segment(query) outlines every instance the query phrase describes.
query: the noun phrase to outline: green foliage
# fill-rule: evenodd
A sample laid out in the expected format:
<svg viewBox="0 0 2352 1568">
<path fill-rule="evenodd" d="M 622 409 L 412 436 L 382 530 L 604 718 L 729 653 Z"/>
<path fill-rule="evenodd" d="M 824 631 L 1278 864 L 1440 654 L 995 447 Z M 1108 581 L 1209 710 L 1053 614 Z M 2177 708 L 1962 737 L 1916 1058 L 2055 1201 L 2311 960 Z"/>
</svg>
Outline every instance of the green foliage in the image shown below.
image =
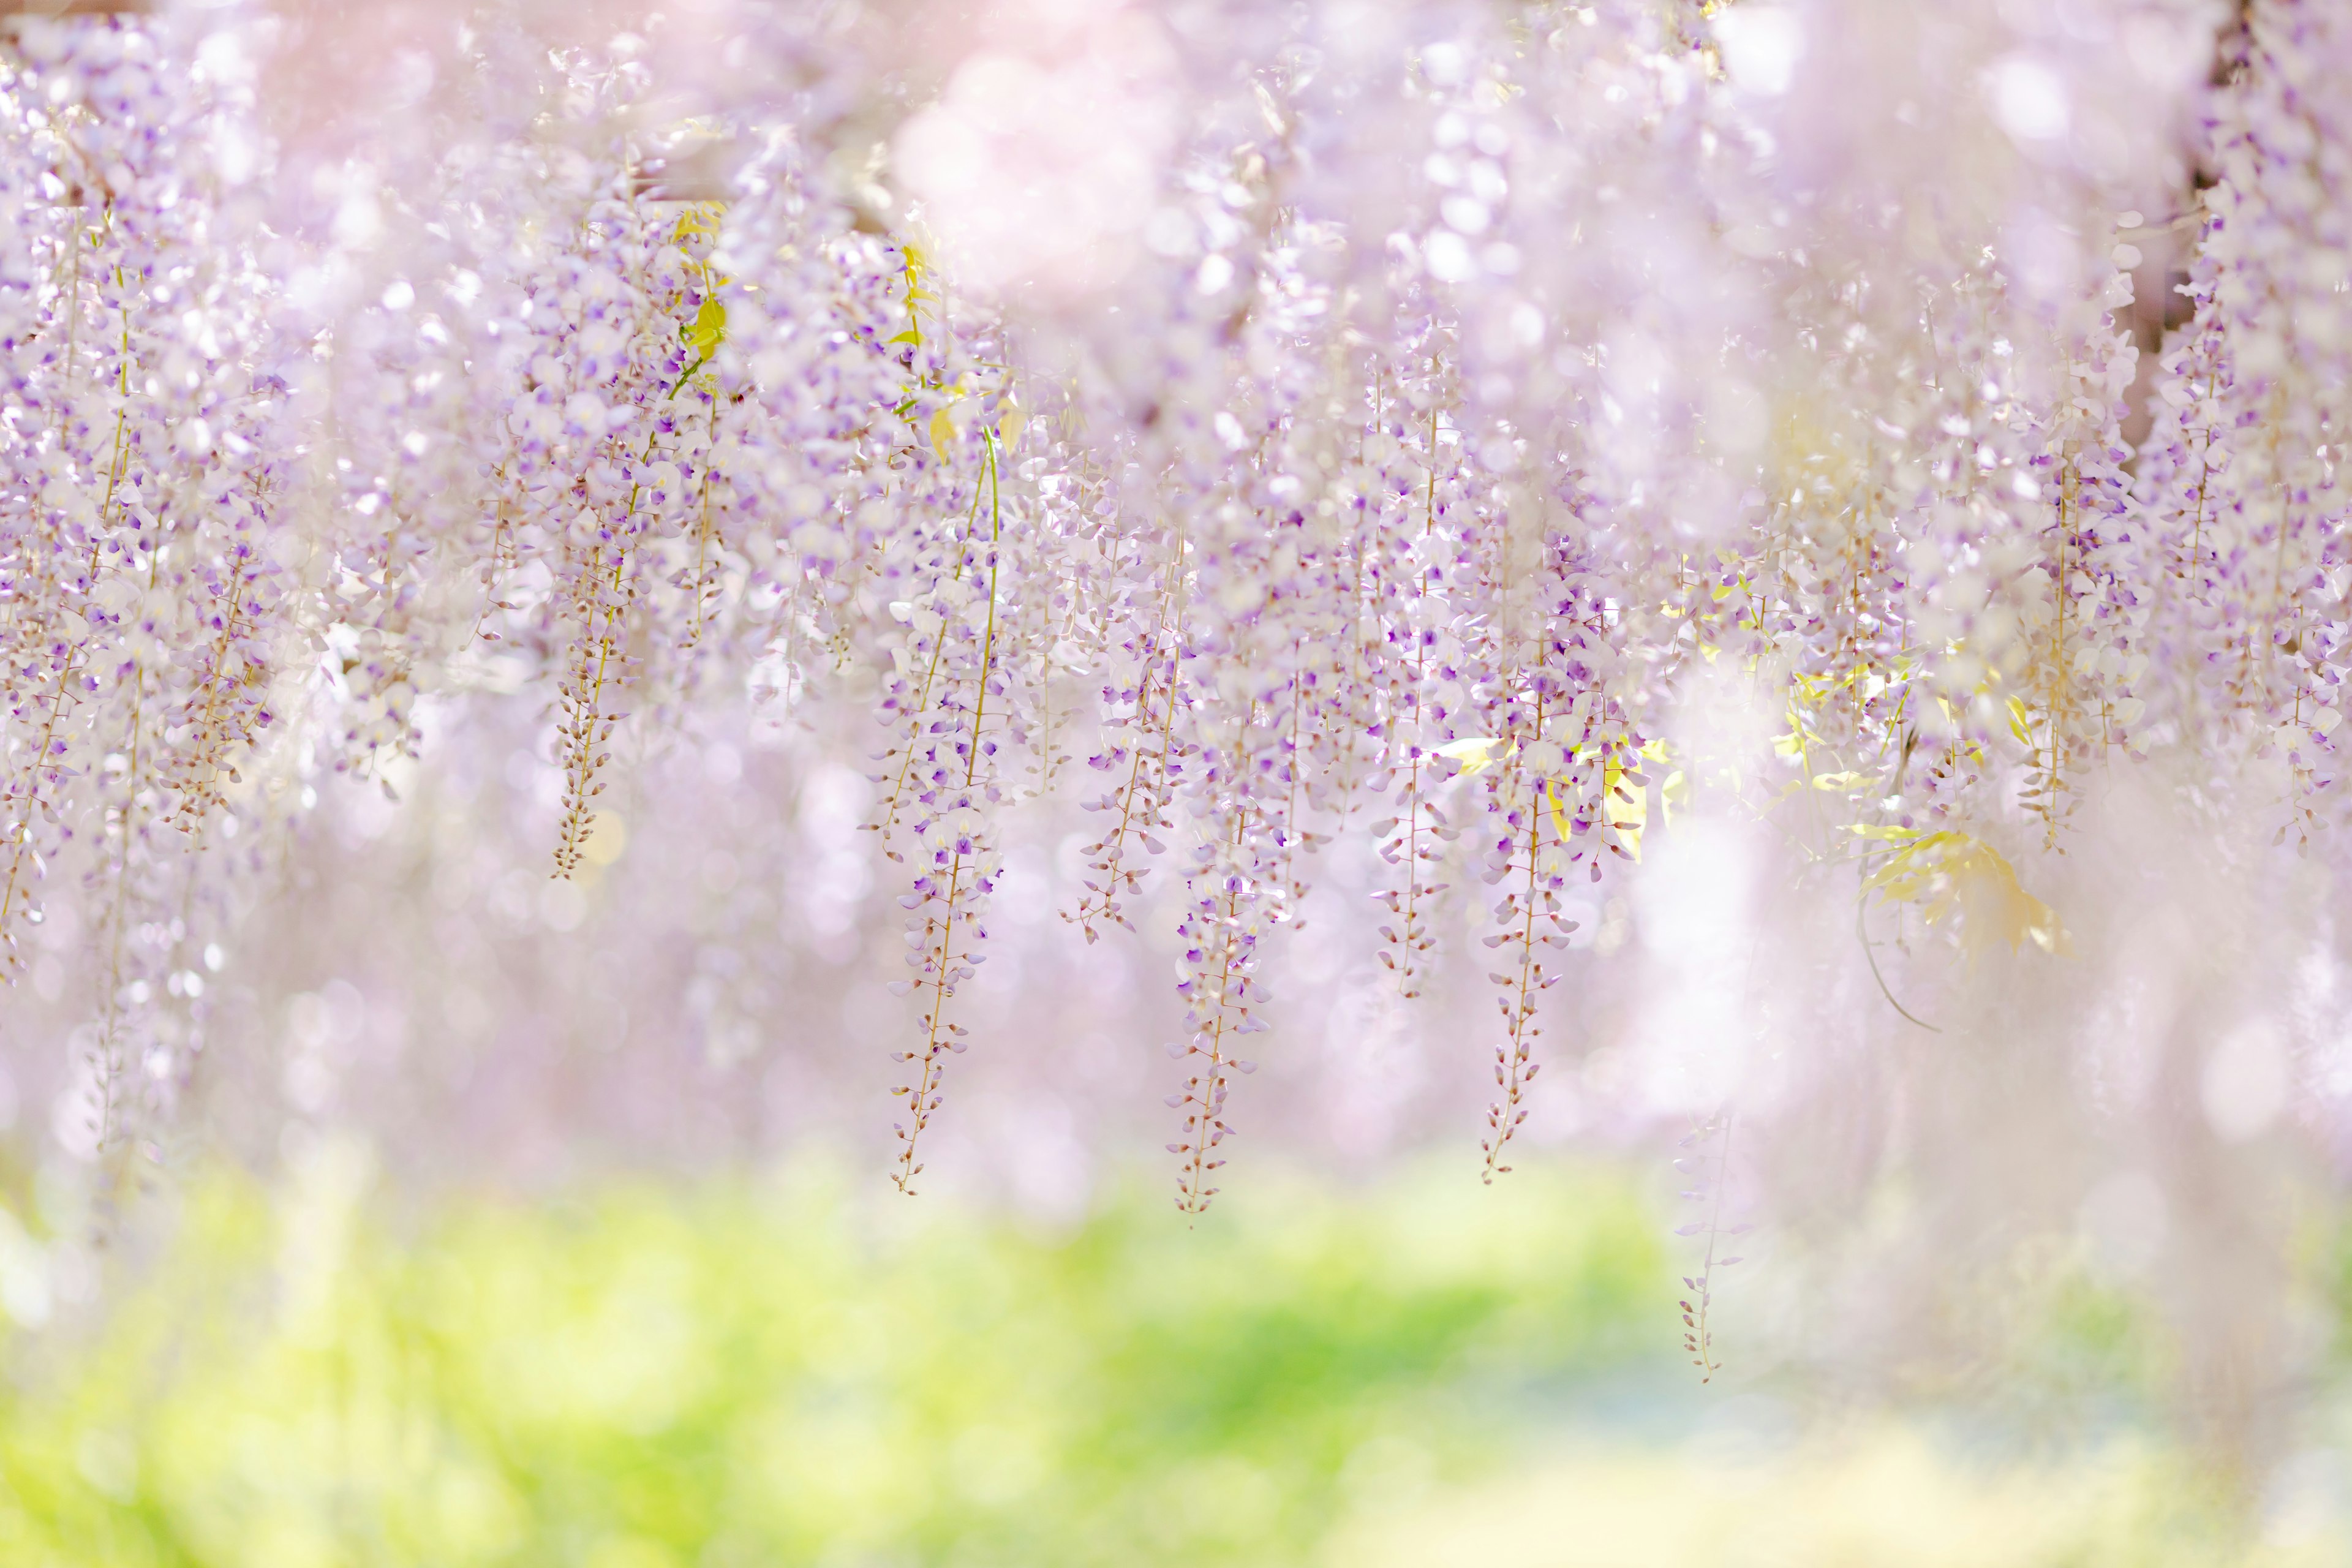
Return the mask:
<svg viewBox="0 0 2352 1568">
<path fill-rule="evenodd" d="M 686 344 L 699 354 L 705 362 L 725 339 L 727 314 L 724 305 L 715 294 L 706 296 L 698 307 L 695 317 L 685 331 Z"/>
<path fill-rule="evenodd" d="M 1530 1562 L 1588 1568 L 1741 1560 L 1739 1543 L 1769 1537 L 1792 1563 L 1903 1563 L 1909 1568 L 2141 1568 L 2319 1563 L 2306 1550 L 2246 1552 L 2224 1474 L 2136 1436 L 2127 1412 L 2159 1398 L 2168 1346 L 2138 1299 L 2096 1280 L 2059 1240 L 2027 1247 L 1959 1310 L 1982 1331 L 1987 1388 L 1924 1389 L 1911 1419 L 1859 1414 L 1745 1451 L 1724 1407 L 1671 1365 L 1677 1326 L 1658 1217 L 1625 1178 L 1531 1168 L 1508 1187 L 1479 1188 L 1451 1164 L 1355 1191 L 1278 1183 L 1186 1230 L 1142 1195 L 1120 1196 L 1067 1229 L 889 1201 L 815 1163 L 764 1181 L 620 1182 L 556 1203 L 458 1197 L 414 1224 L 372 1200 L 365 1157 L 332 1143 L 276 1189 L 223 1172 L 190 1183 L 170 1250 L 112 1288 L 102 1321 L 16 1336 L 0 1416 L 0 1563 L 9 1568 L 706 1568 L 1347 1563 L 1352 1568 Z M 1733 1357 L 1746 1404 L 1802 1394 L 1787 1373 Z M 22 1257 L 0 1255 L 0 1299 L 21 1279 Z M 1971 1415 L 1990 1394 L 2022 1425 Z"/>
<path fill-rule="evenodd" d="M 0 1561 L 28 1564 L 587 1564 L 599 1568 L 790 1563 L 1199 1563 L 1295 1562 L 1330 1530 L 1364 1473 L 1408 1454 L 1428 1479 L 1462 1479 L 1504 1456 L 1528 1389 L 1668 1348 L 1672 1323 L 1653 1223 L 1631 1190 L 1597 1178 L 1538 1178 L 1474 1197 L 1444 1182 L 1407 1183 L 1350 1203 L 1319 1191 L 1276 1193 L 1188 1232 L 1143 1202 L 1118 1201 L 1065 1235 L 1039 1234 L 941 1206 L 877 1206 L 814 1169 L 768 1185 L 617 1185 L 566 1208 L 465 1200 L 404 1243 L 359 1203 L 357 1166 L 330 1158 L 280 1197 L 222 1174 L 194 1187 L 180 1239 L 82 1350 L 58 1361 L 20 1342 L 20 1389 L 0 1415 Z"/>
<path fill-rule="evenodd" d="M 2010 862 L 1982 840 L 1958 831 L 1857 825 L 1849 831 L 1889 846 L 1885 857 L 1863 882 L 1863 889 L 1889 902 L 1918 904 L 1930 926 L 1961 914 L 1961 946 L 1972 961 L 1997 942 L 2012 952 L 2029 937 L 2046 952 L 2067 953 L 2072 944 L 2051 907 L 2024 891 Z"/>
</svg>

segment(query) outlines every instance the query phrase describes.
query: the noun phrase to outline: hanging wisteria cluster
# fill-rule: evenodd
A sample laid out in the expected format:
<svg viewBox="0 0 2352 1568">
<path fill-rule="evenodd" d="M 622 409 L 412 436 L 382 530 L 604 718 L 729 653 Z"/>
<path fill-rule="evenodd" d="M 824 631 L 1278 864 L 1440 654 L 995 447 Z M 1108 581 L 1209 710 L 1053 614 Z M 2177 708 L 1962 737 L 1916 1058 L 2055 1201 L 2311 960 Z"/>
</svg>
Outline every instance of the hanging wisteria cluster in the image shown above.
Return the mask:
<svg viewBox="0 0 2352 1568">
<path fill-rule="evenodd" d="M 1506 1172 L 1568 1046 L 1554 990 L 1593 962 L 1593 919 L 1654 870 L 1727 910 L 1740 940 L 1698 944 L 1646 1049 L 1740 1030 L 1764 1063 L 1791 1037 L 1964 1042 L 2032 1027 L 2073 1038 L 2097 1102 L 2138 1093 L 2095 1040 L 2166 1034 L 2129 920 L 2168 856 L 2255 911 L 2225 961 L 2308 981 L 2347 845 L 2337 766 L 2351 567 L 2336 474 L 2352 352 L 2352 19 L 2320 0 L 2081 0 L 2052 7 L 1629 0 L 1499 8 L 1039 5 L 987 12 L 701 5 L 658 16 L 430 7 L 343 34 L 257 5 L 11 22 L 0 62 L 0 610 L 7 697 L 0 943 L 14 977 L 42 922 L 68 920 L 89 982 L 65 1040 L 8 1026 L 11 1059 L 54 1058 L 81 1158 L 116 1164 L 161 1147 L 268 879 L 337 774 L 395 794 L 443 713 L 525 696 L 561 796 L 537 851 L 557 879 L 605 863 L 610 796 L 655 737 L 782 711 L 871 781 L 867 830 L 901 916 L 908 1031 L 872 1058 L 898 1076 L 896 1184 L 912 1193 L 986 1035 L 959 995 L 986 961 L 1023 801 L 1079 808 L 1082 848 L 1053 896 L 1086 942 L 1135 942 L 1163 921 L 1185 1030 L 1167 1049 L 1167 1149 L 1185 1212 L 1212 1204 L 1267 1026 L 1265 975 L 1340 838 L 1370 847 L 1368 941 L 1399 1004 L 1466 967 L 1495 1008 L 1443 1025 L 1491 1066 L 1483 1173 Z M 1827 1070 L 1698 1070 L 1685 1101 L 1725 1151 L 1736 1097 L 1744 1148 L 1882 1079 L 1830 1051 Z M 2206 1061 L 2205 1109 L 2259 1131 L 2275 1039 Z M 1769 835 L 1767 872 L 1692 858 L 1729 827 Z M 1937 1139 L 1935 1093 L 1915 1088 L 1883 1139 Z M 1704 1142 L 1710 1194 L 1737 1176 Z"/>
</svg>

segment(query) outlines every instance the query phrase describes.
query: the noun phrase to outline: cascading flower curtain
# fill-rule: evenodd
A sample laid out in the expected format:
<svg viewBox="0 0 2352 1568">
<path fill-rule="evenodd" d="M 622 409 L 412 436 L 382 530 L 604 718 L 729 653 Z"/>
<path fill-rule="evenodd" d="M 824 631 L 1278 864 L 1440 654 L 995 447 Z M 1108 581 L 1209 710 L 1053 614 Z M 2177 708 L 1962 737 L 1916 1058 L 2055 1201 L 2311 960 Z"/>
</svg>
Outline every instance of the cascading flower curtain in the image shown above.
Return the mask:
<svg viewBox="0 0 2352 1568">
<path fill-rule="evenodd" d="M 2227 1246 L 2271 1149 L 2326 1178 L 2342 1120 L 2337 757 L 2347 564 L 2336 476 L 2345 369 L 2347 25 L 2323 4 L 2112 0 L 2053 8 L 1608 0 L 1570 5 L 770 7 L 745 3 L 645 14 L 424 5 L 353 23 L 256 5 L 13 21 L 0 73 L 6 751 L 0 933 L 18 981 L 5 1047 L 35 1131 L 109 1190 L 179 1145 L 174 1108 L 215 1056 L 221 988 L 272 963 L 256 946 L 325 795 L 518 763 L 525 804 L 502 824 L 558 882 L 603 876 L 623 845 L 614 794 L 691 741 L 717 793 L 751 789 L 733 748 L 762 724 L 861 785 L 850 855 L 890 912 L 870 955 L 903 1004 L 852 1068 L 896 1087 L 894 1179 L 909 1192 L 994 1057 L 1054 1046 L 983 1027 L 973 997 L 1025 876 L 1086 944 L 1173 960 L 1164 1140 L 1179 1206 L 1198 1215 L 1225 1186 L 1258 1068 L 1288 1048 L 1273 978 L 1305 925 L 1333 919 L 1487 1088 L 1476 1169 L 1505 1173 L 1549 1095 L 1597 1135 L 1686 1119 L 1709 1184 L 1741 1180 L 1832 1300 L 1897 1302 L 1827 1288 L 1887 1252 L 1829 1219 L 1869 1192 L 1909 1191 L 1934 1246 L 1968 1256 L 1987 1219 L 2152 1189 L 2184 1254 Z M 2182 1287 L 2200 1386 L 2240 1413 L 2284 1353 L 2242 1302 Z M 702 1015 L 796 958 L 735 921 L 677 987 Z M 753 809 L 713 883 L 715 910 L 799 828 Z"/>
</svg>

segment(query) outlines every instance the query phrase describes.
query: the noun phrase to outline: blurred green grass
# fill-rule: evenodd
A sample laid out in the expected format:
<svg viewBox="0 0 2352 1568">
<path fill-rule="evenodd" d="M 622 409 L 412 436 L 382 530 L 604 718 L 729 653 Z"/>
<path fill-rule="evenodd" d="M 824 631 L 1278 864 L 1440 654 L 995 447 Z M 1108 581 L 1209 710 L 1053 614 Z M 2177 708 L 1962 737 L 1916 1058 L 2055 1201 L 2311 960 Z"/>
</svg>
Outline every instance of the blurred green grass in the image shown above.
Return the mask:
<svg viewBox="0 0 2352 1568">
<path fill-rule="evenodd" d="M 408 1209 L 376 1194 L 359 1147 L 328 1142 L 277 1184 L 215 1171 L 184 1186 L 167 1248 L 121 1276 L 101 1317 L 13 1335 L 0 1413 L 0 1563 L 11 1568 L 686 1568 L 1320 1563 L 1350 1568 L 1629 1568 L 1658 1562 L 1966 1568 L 2337 1562 L 2300 1548 L 2243 1552 L 2227 1512 L 2202 1505 L 2192 1464 L 2143 1436 L 2063 1460 L 1969 1459 L 1915 1423 L 1872 1417 L 1816 1436 L 1711 1440 L 1706 1394 L 1678 1363 L 1669 1243 L 1635 1172 L 1532 1168 L 1487 1191 L 1451 1163 L 1356 1188 L 1256 1173 L 1248 1193 L 1188 1229 L 1153 1193 L 1116 1195 L 1066 1227 L 882 1194 L 820 1161 L 758 1177 L 615 1181 L 554 1201 L 459 1194 Z M 2143 1334 L 2127 1305 L 2061 1275 L 2020 1342 L 2059 1379 L 2119 1386 Z M 22 1306 L 26 1238 L 12 1227 L 0 1244 L 0 1298 Z"/>
<path fill-rule="evenodd" d="M 56 1365 L 26 1364 L 0 1423 L 0 1559 L 24 1564 L 583 1564 L 603 1568 L 761 1564 L 1296 1563 L 1365 1494 L 1465 1478 L 1507 1457 L 1524 1390 L 1669 1350 L 1675 1326 L 1655 1225 L 1630 1184 L 1596 1173 L 1518 1181 L 1469 1202 L 1460 1182 L 1406 1181 L 1363 1197 L 1270 1182 L 1188 1229 L 1159 1202 L 1122 1197 L 1063 1233 L 980 1216 L 939 1201 L 871 1203 L 816 1166 L 764 1183 L 624 1184 L 554 1206 L 464 1197 L 399 1237 L 362 1200 L 365 1168 L 346 1150 L 282 1192 L 218 1173 L 191 1188 L 176 1240 L 89 1343 Z"/>
</svg>

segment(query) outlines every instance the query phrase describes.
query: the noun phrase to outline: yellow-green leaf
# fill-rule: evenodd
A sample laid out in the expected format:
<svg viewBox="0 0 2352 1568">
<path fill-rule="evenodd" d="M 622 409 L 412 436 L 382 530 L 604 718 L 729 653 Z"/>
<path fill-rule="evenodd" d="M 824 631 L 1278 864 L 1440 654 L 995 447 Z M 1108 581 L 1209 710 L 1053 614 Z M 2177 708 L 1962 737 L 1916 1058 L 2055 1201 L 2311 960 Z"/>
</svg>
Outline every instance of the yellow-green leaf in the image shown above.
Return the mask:
<svg viewBox="0 0 2352 1568">
<path fill-rule="evenodd" d="M 706 295 L 688 332 L 688 343 L 699 354 L 707 358 L 725 338 L 727 315 L 725 307 L 715 295 Z"/>
<path fill-rule="evenodd" d="M 1986 843 L 1962 832 L 1915 832 L 1864 882 L 1864 890 L 1891 902 L 1919 904 L 1926 922 L 1936 925 L 1957 912 L 1961 918 L 1960 944 L 1972 963 L 1986 948 L 2001 942 L 2013 952 L 2029 937 L 2046 952 L 2062 955 L 2071 952 L 2071 940 L 2051 907 L 2025 891 L 2008 860 Z M 1894 842 L 1904 830 L 1855 828 L 1856 833 Z"/>
<path fill-rule="evenodd" d="M 697 235 L 717 236 L 720 231 L 720 209 L 717 204 L 694 204 L 681 213 L 674 228 L 673 239 L 679 242 Z"/>
<path fill-rule="evenodd" d="M 1559 842 L 1565 845 L 1572 836 L 1570 826 L 1559 789 L 1549 781 L 1538 781 L 1538 793 L 1547 799 Z"/>
<path fill-rule="evenodd" d="M 1637 862 L 1641 859 L 1642 838 L 1647 823 L 1647 790 L 1626 787 L 1621 764 L 1613 759 L 1603 764 L 1603 805 L 1608 822 L 1615 829 L 1633 858 Z"/>
</svg>

